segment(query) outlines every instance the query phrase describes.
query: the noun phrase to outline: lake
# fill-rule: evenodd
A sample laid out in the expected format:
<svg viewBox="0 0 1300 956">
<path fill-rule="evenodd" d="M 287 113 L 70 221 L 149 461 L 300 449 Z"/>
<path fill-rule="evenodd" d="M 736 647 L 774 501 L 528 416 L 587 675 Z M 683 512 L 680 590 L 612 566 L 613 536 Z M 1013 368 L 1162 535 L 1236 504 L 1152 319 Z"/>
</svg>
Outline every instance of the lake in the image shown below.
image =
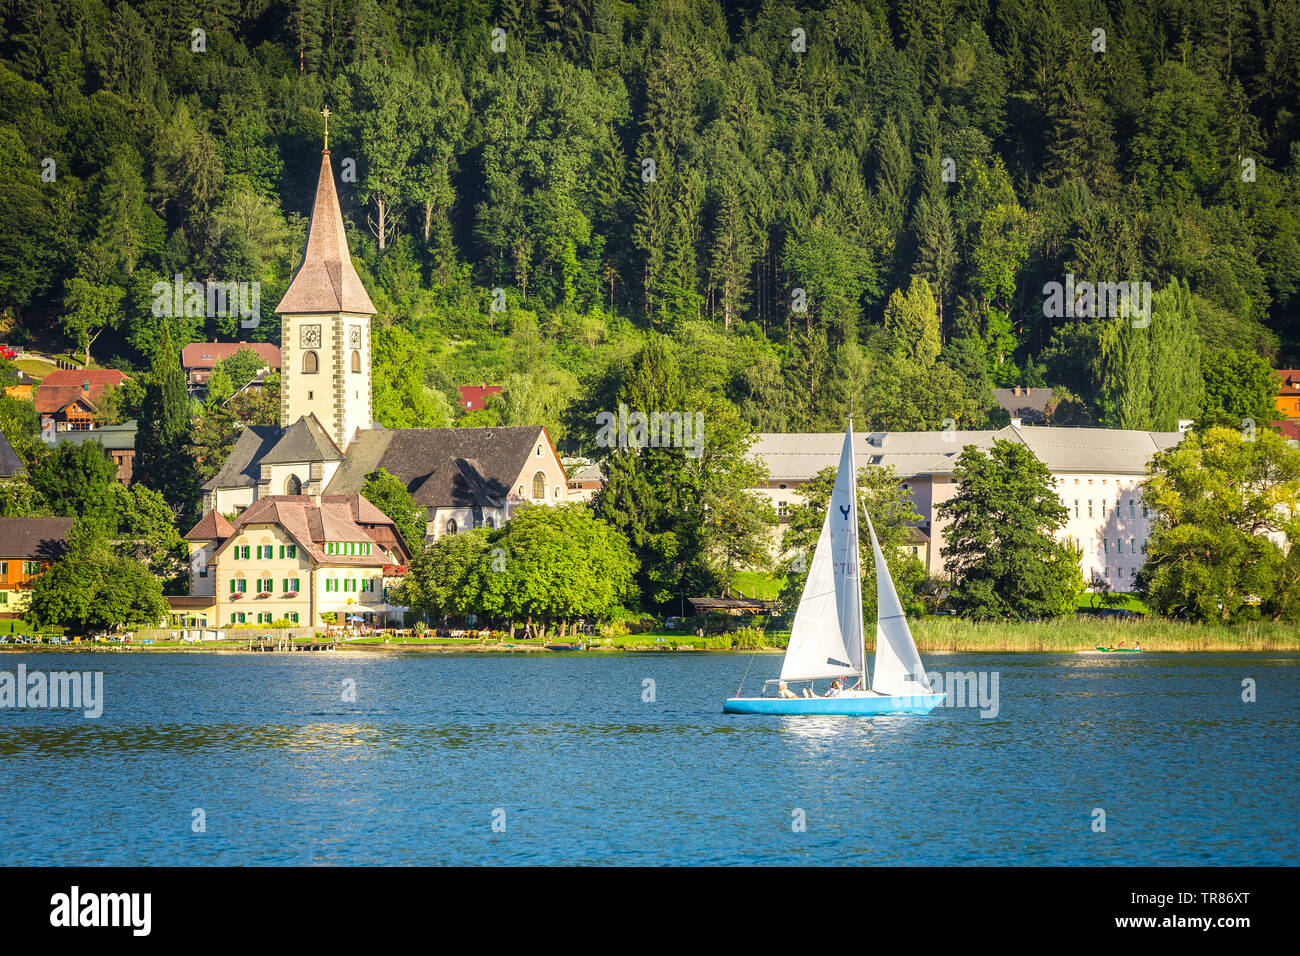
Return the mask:
<svg viewBox="0 0 1300 956">
<path fill-rule="evenodd" d="M 351 652 L 285 655 L 4 653 L 0 671 L 103 671 L 103 716 L 87 720 L 79 711 L 0 708 L 0 863 L 7 865 L 418 864 L 783 864 L 1272 865 L 1298 863 L 1296 792 L 1300 767 L 1300 655 L 1223 653 L 1118 655 L 1006 654 L 926 655 L 930 671 L 997 676 L 997 708 L 939 708 L 927 717 L 769 718 L 722 715 L 721 706 L 750 666 L 747 692 L 779 670 L 780 656 L 678 653 L 509 655 Z M 1245 679 L 1255 681 L 1257 702 L 1242 702 Z"/>
</svg>

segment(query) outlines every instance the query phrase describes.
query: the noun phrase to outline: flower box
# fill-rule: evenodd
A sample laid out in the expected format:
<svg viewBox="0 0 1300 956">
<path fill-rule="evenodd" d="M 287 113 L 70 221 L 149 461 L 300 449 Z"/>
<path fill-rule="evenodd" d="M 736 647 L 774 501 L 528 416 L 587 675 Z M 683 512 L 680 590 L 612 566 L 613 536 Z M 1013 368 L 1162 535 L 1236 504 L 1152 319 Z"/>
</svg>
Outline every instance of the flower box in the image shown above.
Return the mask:
<svg viewBox="0 0 1300 956">
<path fill-rule="evenodd" d="M 287 591 L 283 593 L 283 597 L 288 598 L 295 598 L 299 595 L 297 591 Z"/>
<path fill-rule="evenodd" d="M 230 600 L 239 600 L 243 598 L 243 593 L 238 591 L 230 594 Z"/>
<path fill-rule="evenodd" d="M 259 599 L 263 599 L 271 597 L 271 592 L 262 591 L 257 593 L 256 597 Z"/>
</svg>

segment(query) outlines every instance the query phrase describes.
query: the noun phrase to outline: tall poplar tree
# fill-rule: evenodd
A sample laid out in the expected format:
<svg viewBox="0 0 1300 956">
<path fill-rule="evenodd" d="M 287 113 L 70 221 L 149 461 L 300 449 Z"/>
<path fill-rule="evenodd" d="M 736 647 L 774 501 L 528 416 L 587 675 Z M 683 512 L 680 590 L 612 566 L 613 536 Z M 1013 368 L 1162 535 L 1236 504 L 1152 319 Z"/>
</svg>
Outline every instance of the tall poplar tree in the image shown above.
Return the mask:
<svg viewBox="0 0 1300 956">
<path fill-rule="evenodd" d="M 184 526 L 192 519 L 198 493 L 197 475 L 190 448 L 189 400 L 177 350 L 173 346 L 169 327 L 165 327 L 155 350 L 152 367 L 146 387 L 136 439 L 136 454 L 133 465 L 133 481 L 160 492 Z"/>
</svg>

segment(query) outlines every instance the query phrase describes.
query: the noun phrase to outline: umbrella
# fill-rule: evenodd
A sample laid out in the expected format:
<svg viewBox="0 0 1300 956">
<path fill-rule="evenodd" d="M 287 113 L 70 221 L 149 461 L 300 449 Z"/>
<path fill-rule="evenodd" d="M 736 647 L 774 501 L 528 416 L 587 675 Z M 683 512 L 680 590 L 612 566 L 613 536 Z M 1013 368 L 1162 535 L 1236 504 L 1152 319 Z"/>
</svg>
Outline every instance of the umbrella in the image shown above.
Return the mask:
<svg viewBox="0 0 1300 956">
<path fill-rule="evenodd" d="M 353 615 L 346 618 L 347 621 L 352 622 L 360 622 L 364 620 L 361 616 L 357 615 Z"/>
</svg>

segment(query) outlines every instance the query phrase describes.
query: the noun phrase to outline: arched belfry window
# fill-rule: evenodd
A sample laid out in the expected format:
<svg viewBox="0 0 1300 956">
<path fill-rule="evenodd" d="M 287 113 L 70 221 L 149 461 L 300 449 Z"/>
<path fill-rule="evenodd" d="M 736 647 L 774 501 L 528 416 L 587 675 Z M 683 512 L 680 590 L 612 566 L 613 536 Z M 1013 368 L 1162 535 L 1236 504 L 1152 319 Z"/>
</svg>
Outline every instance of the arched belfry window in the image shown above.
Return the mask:
<svg viewBox="0 0 1300 956">
<path fill-rule="evenodd" d="M 292 474 L 286 479 L 285 486 L 285 494 L 291 496 L 301 495 L 301 483 L 297 476 Z"/>
<path fill-rule="evenodd" d="M 546 493 L 546 478 L 544 472 L 540 471 L 535 473 L 532 482 L 532 497 L 536 500 L 544 500 Z"/>
<path fill-rule="evenodd" d="M 313 374 L 318 372 L 318 360 L 317 353 L 313 351 L 306 351 L 303 356 L 303 366 L 302 371 L 306 374 Z"/>
<path fill-rule="evenodd" d="M 361 373 L 361 357 L 359 351 L 353 351 L 351 354 L 351 371 L 354 373 Z"/>
<path fill-rule="evenodd" d="M 455 534 L 459 528 L 455 519 L 448 519 L 446 523 L 446 533 L 451 534 Z"/>
</svg>

